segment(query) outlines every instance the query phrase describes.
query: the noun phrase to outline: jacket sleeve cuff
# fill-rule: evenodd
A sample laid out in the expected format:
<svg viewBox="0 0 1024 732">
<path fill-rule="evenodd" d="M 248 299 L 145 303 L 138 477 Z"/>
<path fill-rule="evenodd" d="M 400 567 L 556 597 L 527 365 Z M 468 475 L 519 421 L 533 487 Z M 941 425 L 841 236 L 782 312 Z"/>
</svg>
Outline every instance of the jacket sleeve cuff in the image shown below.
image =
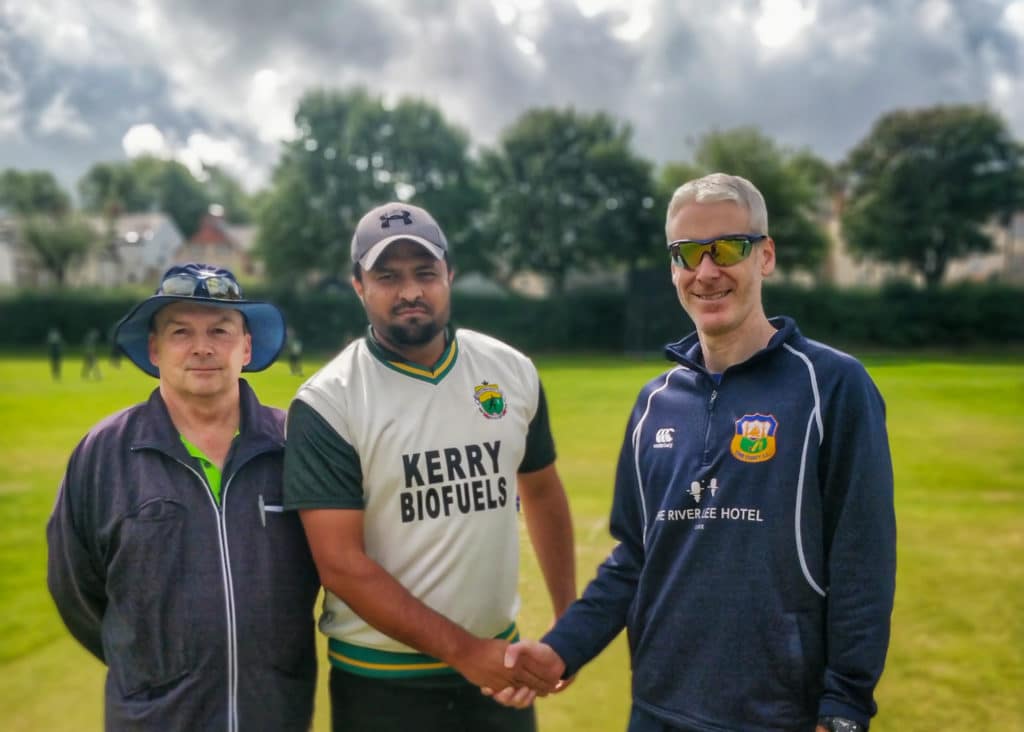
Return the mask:
<svg viewBox="0 0 1024 732">
<path fill-rule="evenodd" d="M 565 670 L 561 678 L 567 679 L 575 675 L 586 662 L 590 659 L 573 646 L 569 639 L 553 630 L 541 638 L 541 642 L 548 644 L 555 651 L 565 664 Z"/>
<path fill-rule="evenodd" d="M 844 704 L 833 699 L 824 699 L 819 703 L 818 714 L 818 718 L 833 716 L 851 720 L 861 725 L 865 730 L 869 730 L 870 716 L 865 714 L 863 710 Z"/>
</svg>

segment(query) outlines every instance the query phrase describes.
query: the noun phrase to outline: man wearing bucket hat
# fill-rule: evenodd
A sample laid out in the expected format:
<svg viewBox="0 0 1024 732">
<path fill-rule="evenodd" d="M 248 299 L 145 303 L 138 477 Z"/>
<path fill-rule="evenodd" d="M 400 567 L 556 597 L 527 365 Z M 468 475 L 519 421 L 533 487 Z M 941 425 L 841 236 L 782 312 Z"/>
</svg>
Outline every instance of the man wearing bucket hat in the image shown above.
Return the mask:
<svg viewBox="0 0 1024 732">
<path fill-rule="evenodd" d="M 369 211 L 358 224 L 351 246 L 354 288 L 364 305 L 371 327 L 301 387 L 289 410 L 284 508 L 299 510 L 326 592 L 320 626 L 328 638 L 333 729 L 366 732 L 457 730 L 519 731 L 535 729 L 533 708 L 504 708 L 480 693 L 478 687 L 537 686 L 549 691 L 556 681 L 532 678 L 529 669 L 505 669 L 503 652 L 516 635 L 518 560 L 517 494 L 557 618 L 575 597 L 574 552 L 568 503 L 558 474 L 544 395 L 536 369 L 525 356 L 505 344 L 477 332 L 449 328 L 451 271 L 447 239 L 429 212 L 410 204 L 390 203 Z"/>
<path fill-rule="evenodd" d="M 262 405 L 240 372 L 265 370 L 276 358 L 284 342 L 285 319 L 273 304 L 246 300 L 232 272 L 208 265 L 189 264 L 168 269 L 155 294 L 135 307 L 118 323 L 114 339 L 130 360 L 160 382 L 147 401 L 114 414 L 95 426 L 72 453 L 48 527 L 48 586 L 71 635 L 108 667 L 105 689 L 105 718 L 107 730 L 201 729 L 206 730 L 309 730 L 317 675 L 312 610 L 320 584 L 298 519 L 281 509 L 284 413 Z"/>
</svg>

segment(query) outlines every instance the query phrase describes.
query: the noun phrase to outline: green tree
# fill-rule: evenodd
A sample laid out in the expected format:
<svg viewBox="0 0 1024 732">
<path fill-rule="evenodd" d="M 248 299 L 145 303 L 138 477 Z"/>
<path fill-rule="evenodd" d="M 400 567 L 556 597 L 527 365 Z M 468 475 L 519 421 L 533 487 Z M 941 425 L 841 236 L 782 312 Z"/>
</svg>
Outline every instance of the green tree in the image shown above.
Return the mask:
<svg viewBox="0 0 1024 732">
<path fill-rule="evenodd" d="M 131 165 L 126 162 L 101 162 L 93 165 L 78 182 L 79 195 L 84 210 L 103 215 L 110 218 L 125 212 L 146 211 L 153 203 L 149 192 L 144 189 L 143 183 L 134 173 Z"/>
<path fill-rule="evenodd" d="M 825 209 L 825 202 L 830 202 L 842 194 L 845 184 L 843 172 L 840 167 L 829 163 L 809 150 L 805 149 L 798 151 L 790 157 L 788 163 L 791 170 L 798 174 L 814 189 L 817 200 Z"/>
<path fill-rule="evenodd" d="M 469 154 L 469 137 L 464 131 L 449 124 L 438 109 L 426 102 L 416 99 L 402 99 L 393 108 L 386 110 L 382 125 L 366 125 L 362 133 L 376 151 L 380 164 L 374 181 L 383 185 L 378 202 L 401 197 L 426 208 L 443 227 L 450 244 L 454 265 L 462 271 L 480 271 L 485 269 L 486 259 L 481 256 L 485 240 L 478 224 L 484 205 L 484 195 L 478 183 L 475 164 Z"/>
<path fill-rule="evenodd" d="M 156 166 L 149 183 L 154 191 L 155 207 L 170 216 L 186 238 L 190 237 L 197 231 L 203 217 L 208 211 L 211 203 L 203 186 L 184 165 L 175 161 L 164 161 L 164 166 Z"/>
<path fill-rule="evenodd" d="M 1012 137 L 1003 119 L 991 110 L 979 106 L 955 105 L 892 112 L 879 118 L 866 138 L 851 151 L 844 166 L 850 180 L 841 228 L 852 252 L 864 256 L 873 256 L 884 261 L 909 263 L 930 288 L 940 284 L 950 261 L 970 253 L 989 251 L 993 244 L 983 227 L 995 218 L 1005 217 L 1019 206 L 1022 196 L 1021 147 Z"/>
<path fill-rule="evenodd" d="M 630 270 L 658 256 L 660 216 L 656 210 L 650 163 L 632 152 L 632 128 L 618 123 L 604 113 L 586 114 L 570 109 L 545 109 L 530 110 L 503 131 L 497 147 L 482 154 L 481 173 L 489 204 L 486 222 L 496 244 L 485 250 L 491 271 L 507 278 L 521 271 L 532 271 L 548 277 L 555 292 L 560 294 L 570 271 L 588 272 L 625 265 Z"/>
<path fill-rule="evenodd" d="M 428 208 L 448 234 L 456 264 L 463 268 L 474 262 L 471 222 L 482 198 L 475 187 L 468 135 L 446 122 L 439 110 L 424 101 L 403 98 L 391 107 L 362 89 L 348 91 L 320 90 L 309 92 L 301 99 L 296 114 L 297 138 L 286 143 L 259 213 L 259 246 L 272 276 L 284 282 L 308 275 L 346 272 L 349 268 L 349 243 L 357 221 L 365 211 L 388 200 L 406 200 Z"/>
<path fill-rule="evenodd" d="M 208 210 L 211 200 L 202 183 L 180 162 L 148 156 L 141 156 L 125 162 L 104 162 L 93 165 L 79 181 L 78 186 L 83 208 L 111 219 L 122 213 L 154 210 L 164 212 L 171 218 L 186 237 L 194 234 L 204 213 Z"/>
<path fill-rule="evenodd" d="M 15 215 L 26 216 L 38 214 L 63 215 L 70 210 L 70 199 L 50 171 L 22 171 L 14 169 L 6 169 L 0 175 L 0 206 L 5 208 Z"/>
<path fill-rule="evenodd" d="M 658 172 L 655 183 L 656 199 L 656 208 L 661 217 L 663 245 L 665 236 L 664 227 L 668 205 L 675 190 L 685 182 L 702 176 L 710 172 L 694 163 L 677 161 L 664 164 Z"/>
<path fill-rule="evenodd" d="M 222 169 L 216 166 L 204 166 L 205 179 L 201 183 L 206 199 L 212 204 L 220 205 L 223 209 L 224 220 L 234 223 L 241 224 L 251 223 L 255 218 L 256 207 L 252 196 L 246 192 L 238 180 Z"/>
<path fill-rule="evenodd" d="M 42 267 L 53 275 L 58 286 L 63 286 L 68 271 L 71 266 L 82 259 L 94 245 L 97 239 L 97 233 L 89 223 L 81 218 L 72 216 L 56 217 L 37 215 L 24 218 L 21 227 L 21 235 L 24 242 Z"/>
<path fill-rule="evenodd" d="M 829 185 L 831 166 L 808 151 L 791 151 L 782 148 L 756 128 L 742 127 L 734 129 L 707 133 L 697 143 L 693 163 L 677 163 L 666 166 L 659 177 L 659 197 L 666 206 L 674 189 L 690 178 L 718 171 L 741 176 L 753 182 L 764 195 L 769 217 L 769 230 L 776 243 L 776 253 L 779 269 L 783 275 L 799 271 L 814 272 L 824 261 L 828 248 L 828 239 L 821 222 L 827 214 L 830 202 Z"/>
</svg>

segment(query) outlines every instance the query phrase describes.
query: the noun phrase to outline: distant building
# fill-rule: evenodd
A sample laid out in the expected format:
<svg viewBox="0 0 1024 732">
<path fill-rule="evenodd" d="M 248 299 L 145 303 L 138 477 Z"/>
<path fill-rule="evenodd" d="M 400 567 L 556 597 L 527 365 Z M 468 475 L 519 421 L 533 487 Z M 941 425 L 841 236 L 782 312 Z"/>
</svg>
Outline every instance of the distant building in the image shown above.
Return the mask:
<svg viewBox="0 0 1024 732">
<path fill-rule="evenodd" d="M 829 243 L 829 247 L 824 264 L 822 280 L 839 288 L 862 287 L 876 287 L 888 280 L 897 279 L 919 282 L 920 278 L 911 267 L 904 264 L 897 265 L 870 259 L 859 259 L 850 253 L 841 231 L 839 209 L 823 223 Z"/>
<path fill-rule="evenodd" d="M 15 284 L 16 262 L 17 253 L 15 231 L 13 220 L 6 218 L 0 218 L 0 286 L 11 286 Z"/>
<path fill-rule="evenodd" d="M 457 273 L 452 286 L 452 291 L 468 295 L 483 296 L 505 297 L 509 294 L 509 290 L 495 280 L 477 272 L 469 272 L 465 274 Z"/>
<path fill-rule="evenodd" d="M 255 226 L 230 224 L 216 213 L 207 213 L 202 219 L 196 233 L 176 250 L 173 257 L 175 263 L 200 262 L 217 265 L 231 270 L 237 275 L 252 278 L 263 278 L 263 261 L 253 256 L 257 230 Z"/>
<path fill-rule="evenodd" d="M 986 253 L 974 253 L 949 262 L 942 282 L 949 284 L 960 282 L 1001 282 L 1024 285 L 1024 212 L 1016 213 L 1008 226 L 993 222 L 985 229 L 993 242 L 993 251 Z M 923 278 L 917 270 L 906 264 L 892 264 L 869 259 L 858 259 L 849 252 L 840 227 L 841 201 L 837 201 L 833 214 L 824 223 L 830 242 L 830 248 L 824 268 L 823 280 L 841 288 L 860 286 L 877 286 L 889 280 L 898 279 L 923 285 Z"/>
<path fill-rule="evenodd" d="M 951 262 L 946 273 L 946 282 L 986 282 L 997 281 L 1018 284 L 1024 283 L 1024 213 L 1016 213 L 1007 226 L 991 225 L 987 231 L 994 244 L 993 251 L 986 253 L 976 253 Z"/>
<path fill-rule="evenodd" d="M 0 285 L 33 288 L 51 286 L 55 281 L 51 273 L 40 267 L 34 254 L 25 247 L 21 239 L 20 229 L 17 218 L 0 212 Z"/>
<path fill-rule="evenodd" d="M 160 212 L 122 214 L 112 220 L 96 217 L 90 219 L 98 232 L 102 243 L 91 251 L 84 261 L 69 273 L 68 283 L 73 286 L 90 284 L 105 287 L 114 287 L 139 283 L 150 284 L 173 263 L 173 255 L 185 239 L 172 219 Z"/>
</svg>

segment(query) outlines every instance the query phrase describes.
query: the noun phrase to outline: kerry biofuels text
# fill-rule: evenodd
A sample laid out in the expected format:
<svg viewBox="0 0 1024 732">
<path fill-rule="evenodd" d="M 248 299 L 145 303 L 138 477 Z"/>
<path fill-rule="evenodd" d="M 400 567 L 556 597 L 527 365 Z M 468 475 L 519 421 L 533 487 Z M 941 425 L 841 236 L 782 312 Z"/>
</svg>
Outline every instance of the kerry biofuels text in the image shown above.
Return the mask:
<svg viewBox="0 0 1024 732">
<path fill-rule="evenodd" d="M 501 441 L 496 441 L 406 454 L 402 455 L 405 485 L 400 497 L 401 518 L 403 523 L 489 510 L 504 507 L 508 500 L 507 478 L 499 474 Z"/>
</svg>

